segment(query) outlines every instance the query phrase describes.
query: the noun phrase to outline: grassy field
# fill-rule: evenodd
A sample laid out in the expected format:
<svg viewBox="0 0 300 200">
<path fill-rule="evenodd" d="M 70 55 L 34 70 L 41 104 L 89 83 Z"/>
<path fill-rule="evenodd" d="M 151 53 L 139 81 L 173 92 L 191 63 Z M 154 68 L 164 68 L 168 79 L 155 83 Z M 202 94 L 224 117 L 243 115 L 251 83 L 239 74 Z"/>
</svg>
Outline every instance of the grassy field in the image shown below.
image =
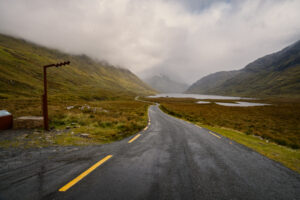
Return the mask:
<svg viewBox="0 0 300 200">
<path fill-rule="evenodd" d="M 191 121 L 211 126 L 224 127 L 239 131 L 249 135 L 257 135 L 281 145 L 290 147 L 298 150 L 300 146 L 300 101 L 297 99 L 280 99 L 258 100 L 252 100 L 252 102 L 261 102 L 273 104 L 269 106 L 247 107 L 233 107 L 223 106 L 215 104 L 213 100 L 206 100 L 213 102 L 209 104 L 196 104 L 194 99 L 183 99 L 162 98 L 153 100 L 161 103 L 163 109 L 172 115 Z M 231 102 L 233 101 L 219 100 L 215 100 L 218 102 Z"/>
<path fill-rule="evenodd" d="M 122 139 L 131 135 L 143 129 L 147 124 L 147 109 L 149 104 L 128 99 L 122 99 L 106 101 L 82 101 L 76 100 L 76 101 L 53 98 L 49 102 L 49 114 L 51 131 L 46 133 L 41 130 L 36 130 L 26 131 L 10 136 L 5 137 L 0 140 L 0 147 L 22 147 L 26 148 L 31 147 L 41 147 L 57 145 L 78 145 L 101 144 Z M 28 99 L 8 100 L 2 99 L 0 102 L 0 109 L 4 108 L 8 110 L 16 117 L 30 115 L 41 116 L 41 101 L 38 99 Z M 71 110 L 66 108 L 70 106 L 74 107 Z"/>
<path fill-rule="evenodd" d="M 297 99 L 272 99 L 255 101 L 273 104 L 271 106 L 255 107 L 229 107 L 216 105 L 214 100 L 205 100 L 213 102 L 210 104 L 195 104 L 197 100 L 193 99 L 165 98 L 147 99 L 147 100 L 160 103 L 162 111 L 174 116 L 194 123 L 198 125 L 218 133 L 237 142 L 249 147 L 262 154 L 300 173 L 300 149 L 299 151 L 300 135 L 299 131 L 300 129 L 300 104 Z M 226 100 L 215 100 L 218 102 L 233 102 Z"/>
</svg>

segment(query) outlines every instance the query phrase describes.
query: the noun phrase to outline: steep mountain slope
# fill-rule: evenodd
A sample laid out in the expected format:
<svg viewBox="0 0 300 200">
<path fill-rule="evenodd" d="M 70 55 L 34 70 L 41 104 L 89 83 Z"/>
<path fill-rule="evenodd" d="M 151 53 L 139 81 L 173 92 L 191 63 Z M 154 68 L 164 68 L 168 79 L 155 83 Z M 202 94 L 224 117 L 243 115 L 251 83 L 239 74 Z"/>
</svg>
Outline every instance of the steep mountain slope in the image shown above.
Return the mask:
<svg viewBox="0 0 300 200">
<path fill-rule="evenodd" d="M 58 68 L 48 68 L 48 81 L 49 91 L 52 95 L 75 96 L 82 98 L 88 98 L 101 99 L 124 95 L 146 95 L 154 93 L 152 89 L 144 83 L 135 75 L 126 69 L 115 67 L 101 62 L 97 62 L 84 55 L 78 56 L 65 54 L 55 50 L 49 49 L 18 39 L 0 34 L 0 98 L 4 98 L 25 96 L 30 97 L 41 96 L 43 89 L 43 73 L 42 66 L 48 64 L 55 63 L 67 60 L 71 61 L 71 65 Z"/>
<path fill-rule="evenodd" d="M 300 40 L 292 45 L 278 52 L 260 58 L 249 64 L 243 69 L 236 71 L 222 72 L 209 75 L 201 79 L 191 86 L 186 92 L 227 95 L 254 96 L 300 96 Z M 204 85 L 204 83 L 217 81 L 218 80 L 216 84 L 211 87 Z"/>
<path fill-rule="evenodd" d="M 240 72 L 238 71 L 220 71 L 222 72 L 217 72 L 204 77 L 196 82 L 192 85 L 186 90 L 186 93 L 209 93 L 212 89 L 212 91 L 216 88 L 223 84 L 226 81 L 231 78 L 232 78 Z"/>
<path fill-rule="evenodd" d="M 168 77 L 165 75 L 157 75 L 150 78 L 144 80 L 146 83 L 156 90 L 160 92 L 167 93 L 180 93 L 185 91 L 188 87 L 188 85 L 187 84 L 172 80 Z"/>
</svg>

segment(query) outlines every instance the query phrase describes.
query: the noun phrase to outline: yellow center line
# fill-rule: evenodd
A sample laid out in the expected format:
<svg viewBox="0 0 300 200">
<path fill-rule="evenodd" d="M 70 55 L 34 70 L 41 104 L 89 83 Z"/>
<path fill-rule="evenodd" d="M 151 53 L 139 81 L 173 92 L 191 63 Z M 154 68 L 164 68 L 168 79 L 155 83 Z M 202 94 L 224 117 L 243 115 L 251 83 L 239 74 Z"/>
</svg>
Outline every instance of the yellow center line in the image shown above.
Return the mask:
<svg viewBox="0 0 300 200">
<path fill-rule="evenodd" d="M 147 126 L 143 129 L 146 130 L 148 129 L 148 126 Z"/>
<path fill-rule="evenodd" d="M 141 134 L 138 134 L 127 143 L 131 143 L 139 137 L 140 137 Z"/>
<path fill-rule="evenodd" d="M 221 137 L 215 134 L 210 131 L 209 132 L 210 134 L 215 136 L 216 137 L 220 139 Z"/>
<path fill-rule="evenodd" d="M 73 186 L 82 179 L 98 167 L 108 160 L 113 156 L 111 155 L 109 155 L 107 156 L 101 160 L 96 163 L 87 170 L 86 171 L 82 173 L 74 179 L 59 189 L 60 192 L 64 192 L 66 191 Z"/>
</svg>

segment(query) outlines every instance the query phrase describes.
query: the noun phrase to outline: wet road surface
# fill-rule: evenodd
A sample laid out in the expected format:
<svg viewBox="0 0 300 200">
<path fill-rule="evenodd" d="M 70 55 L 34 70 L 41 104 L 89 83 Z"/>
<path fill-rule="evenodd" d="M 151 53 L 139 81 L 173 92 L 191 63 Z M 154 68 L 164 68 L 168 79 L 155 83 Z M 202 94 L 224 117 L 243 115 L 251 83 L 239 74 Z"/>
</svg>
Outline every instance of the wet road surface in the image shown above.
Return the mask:
<svg viewBox="0 0 300 200">
<path fill-rule="evenodd" d="M 236 143 L 226 138 L 208 130 L 169 116 L 164 113 L 156 106 L 150 106 L 149 113 L 151 123 L 147 129 L 131 137 L 115 143 L 98 146 L 80 147 L 71 147 L 59 149 L 50 148 L 24 153 L 11 159 L 7 158 L 0 166 L 0 199 L 131 199 L 186 199 L 190 200 L 195 199 L 300 199 L 300 175 L 242 145 Z"/>
</svg>

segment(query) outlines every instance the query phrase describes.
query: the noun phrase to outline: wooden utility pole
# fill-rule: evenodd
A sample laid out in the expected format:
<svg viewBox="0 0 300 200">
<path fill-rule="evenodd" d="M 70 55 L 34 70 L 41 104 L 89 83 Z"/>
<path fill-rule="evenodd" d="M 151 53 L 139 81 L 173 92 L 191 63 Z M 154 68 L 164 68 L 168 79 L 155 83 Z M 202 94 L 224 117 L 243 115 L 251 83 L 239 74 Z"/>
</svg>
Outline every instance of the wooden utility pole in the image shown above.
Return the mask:
<svg viewBox="0 0 300 200">
<path fill-rule="evenodd" d="M 47 68 L 52 67 L 58 67 L 71 64 L 70 63 L 70 61 L 67 61 L 65 62 L 54 64 L 45 65 L 43 68 L 44 87 L 44 93 L 42 97 L 42 101 L 43 103 L 42 107 L 44 123 L 44 129 L 48 131 L 49 130 L 48 117 L 48 111 L 47 94 Z"/>
</svg>

